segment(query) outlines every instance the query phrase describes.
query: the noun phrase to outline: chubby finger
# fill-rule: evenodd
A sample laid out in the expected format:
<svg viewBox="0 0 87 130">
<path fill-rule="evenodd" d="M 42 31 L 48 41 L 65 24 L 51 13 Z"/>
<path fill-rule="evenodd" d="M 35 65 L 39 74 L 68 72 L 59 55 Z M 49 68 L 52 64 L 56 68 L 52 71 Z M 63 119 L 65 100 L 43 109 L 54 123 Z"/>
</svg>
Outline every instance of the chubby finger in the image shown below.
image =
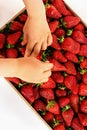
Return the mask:
<svg viewBox="0 0 87 130">
<path fill-rule="evenodd" d="M 43 62 L 43 70 L 44 72 L 52 69 L 53 65 L 52 63 L 47 62 Z"/>
<path fill-rule="evenodd" d="M 49 47 L 52 43 L 52 39 L 53 41 L 52 37 L 51 32 L 48 36 L 47 40 L 47 44 Z"/>
<path fill-rule="evenodd" d="M 46 50 L 47 48 L 47 41 L 48 40 L 44 41 L 41 47 L 41 50 Z"/>
<path fill-rule="evenodd" d="M 45 71 L 44 74 L 44 78 L 46 78 L 50 77 L 52 73 L 51 70 L 47 70 L 49 71 Z"/>
<path fill-rule="evenodd" d="M 22 40 L 21 45 L 26 45 L 28 40 L 28 38 L 26 34 L 24 34 L 23 38 L 23 42 Z"/>
</svg>

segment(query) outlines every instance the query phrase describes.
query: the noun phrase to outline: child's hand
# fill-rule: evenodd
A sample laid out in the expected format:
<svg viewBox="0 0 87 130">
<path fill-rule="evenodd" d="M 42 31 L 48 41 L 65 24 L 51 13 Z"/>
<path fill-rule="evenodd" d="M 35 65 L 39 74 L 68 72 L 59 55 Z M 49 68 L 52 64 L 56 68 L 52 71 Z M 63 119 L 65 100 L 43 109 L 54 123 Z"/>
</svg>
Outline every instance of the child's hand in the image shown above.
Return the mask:
<svg viewBox="0 0 87 130">
<path fill-rule="evenodd" d="M 31 56 L 29 57 L 24 57 L 26 58 L 22 57 L 24 58 L 18 58 L 18 67 L 17 71 L 16 76 L 17 77 L 25 81 L 33 83 L 39 83 L 48 81 L 48 79 L 51 75 L 51 69 L 53 66 L 54 65 L 48 62 L 42 62 Z"/>
<path fill-rule="evenodd" d="M 50 30 L 48 24 L 46 20 L 46 18 L 42 17 L 41 18 L 37 18 L 33 17 L 34 18 L 28 18 L 26 22 L 23 30 L 24 32 L 24 38 L 23 43 L 25 44 L 27 43 L 25 54 L 25 56 L 29 56 L 31 53 L 32 51 L 33 56 L 37 56 L 39 54 L 40 50 L 44 50 L 48 47 L 47 46 L 51 45 L 52 41 L 52 38 Z"/>
</svg>

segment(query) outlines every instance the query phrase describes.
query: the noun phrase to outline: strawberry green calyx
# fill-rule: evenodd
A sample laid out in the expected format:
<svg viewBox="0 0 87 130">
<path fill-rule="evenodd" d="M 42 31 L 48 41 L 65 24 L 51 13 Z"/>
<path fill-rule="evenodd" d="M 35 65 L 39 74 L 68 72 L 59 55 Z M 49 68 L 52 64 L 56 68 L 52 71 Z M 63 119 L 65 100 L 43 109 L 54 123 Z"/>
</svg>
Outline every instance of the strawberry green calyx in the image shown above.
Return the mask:
<svg viewBox="0 0 87 130">
<path fill-rule="evenodd" d="M 10 30 L 10 27 L 13 22 L 13 21 L 7 24 L 6 25 L 5 29 L 8 30 Z"/>
<path fill-rule="evenodd" d="M 80 98 L 80 101 L 82 101 L 87 97 L 83 96 L 80 96 L 79 100 Z"/>
<path fill-rule="evenodd" d="M 45 110 L 41 110 L 39 111 L 40 115 L 44 116 L 46 113 L 46 111 Z"/>
<path fill-rule="evenodd" d="M 52 100 L 50 102 L 49 100 L 46 108 L 48 109 L 53 107 L 56 103 L 56 101 Z"/>
<path fill-rule="evenodd" d="M 12 45 L 8 43 L 8 44 L 5 45 L 6 48 L 14 48 L 14 45 Z"/>
<path fill-rule="evenodd" d="M 87 69 L 83 69 L 79 67 L 78 68 L 78 69 L 81 75 L 82 75 L 87 72 Z"/>
<path fill-rule="evenodd" d="M 67 130 L 71 130 L 73 129 L 69 127 L 67 128 L 65 129 Z"/>
<path fill-rule="evenodd" d="M 68 29 L 66 33 L 67 36 L 71 36 L 73 31 L 73 29 Z"/>
<path fill-rule="evenodd" d="M 63 84 L 57 84 L 58 89 L 64 90 L 65 88 L 66 90 L 66 86 Z"/>
<path fill-rule="evenodd" d="M 25 85 L 30 84 L 27 82 L 23 82 L 25 83 L 19 83 L 17 87 L 20 88 Z"/>
<path fill-rule="evenodd" d="M 82 63 L 84 59 L 84 56 L 80 56 L 78 58 L 79 60 L 78 65 L 81 61 Z"/>
<path fill-rule="evenodd" d="M 65 78 L 68 74 L 65 72 L 63 72 L 63 75 Z"/>
<path fill-rule="evenodd" d="M 64 112 L 71 108 L 71 106 L 70 105 L 66 105 L 66 106 L 62 108 L 62 112 Z"/>
<path fill-rule="evenodd" d="M 64 36 L 59 37 L 61 38 L 57 38 L 57 40 L 60 42 L 58 43 L 62 43 L 64 40 Z"/>
<path fill-rule="evenodd" d="M 51 55 L 52 54 L 51 50 L 47 49 L 42 53 L 41 57 L 42 61 L 45 61 L 43 62 L 47 61 L 47 57 Z"/>
<path fill-rule="evenodd" d="M 53 128 L 58 125 L 60 124 L 60 120 L 58 120 L 54 118 L 53 122 L 52 127 Z"/>
</svg>

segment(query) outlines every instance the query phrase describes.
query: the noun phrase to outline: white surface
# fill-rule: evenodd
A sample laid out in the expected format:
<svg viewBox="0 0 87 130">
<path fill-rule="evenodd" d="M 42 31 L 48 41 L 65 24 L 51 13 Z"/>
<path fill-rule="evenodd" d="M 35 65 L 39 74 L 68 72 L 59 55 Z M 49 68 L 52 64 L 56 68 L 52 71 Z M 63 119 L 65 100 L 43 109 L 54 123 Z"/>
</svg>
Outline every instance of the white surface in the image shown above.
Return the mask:
<svg viewBox="0 0 87 130">
<path fill-rule="evenodd" d="M 87 25 L 87 0 L 64 0 L 67 5 L 79 16 L 85 25 L 86 27 Z"/>
<path fill-rule="evenodd" d="M 25 102 L 8 83 L 5 79 L 1 78 L 0 79 L 0 129 L 5 130 L 52 130 L 46 126 L 42 121 L 29 107 Z"/>
</svg>

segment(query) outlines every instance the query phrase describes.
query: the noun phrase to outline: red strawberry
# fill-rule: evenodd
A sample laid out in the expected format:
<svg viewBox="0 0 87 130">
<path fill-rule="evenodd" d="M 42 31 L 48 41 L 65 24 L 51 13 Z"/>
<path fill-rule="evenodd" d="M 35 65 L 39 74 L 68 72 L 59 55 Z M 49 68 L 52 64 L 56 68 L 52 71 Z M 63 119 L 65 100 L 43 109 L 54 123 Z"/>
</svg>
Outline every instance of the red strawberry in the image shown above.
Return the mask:
<svg viewBox="0 0 87 130">
<path fill-rule="evenodd" d="M 80 74 L 80 71 L 77 71 L 76 77 L 78 82 L 81 82 L 82 78 L 82 74 Z"/>
<path fill-rule="evenodd" d="M 20 22 L 25 23 L 27 19 L 27 15 L 23 13 L 23 15 L 22 13 L 19 17 Z"/>
<path fill-rule="evenodd" d="M 60 122 L 63 123 L 63 119 L 61 114 L 57 115 L 55 115 L 55 119 L 54 122 L 55 120 L 59 121 L 60 124 Z"/>
<path fill-rule="evenodd" d="M 83 126 L 87 126 L 87 114 L 78 113 L 78 116 L 80 120 L 80 122 Z"/>
<path fill-rule="evenodd" d="M 79 53 L 78 52 L 79 55 L 87 57 L 87 45 L 81 45 Z"/>
<path fill-rule="evenodd" d="M 71 107 L 73 108 L 76 113 L 77 113 L 79 109 L 79 104 L 78 106 L 79 102 L 79 96 L 76 94 L 71 93 L 69 96 L 70 102 Z"/>
<path fill-rule="evenodd" d="M 49 100 L 55 99 L 54 98 L 54 91 L 51 89 L 47 88 L 44 88 L 40 89 L 39 93 L 40 91 L 40 96 L 41 96 L 46 99 Z"/>
<path fill-rule="evenodd" d="M 46 10 L 46 16 L 50 18 L 53 18 L 58 19 L 62 16 L 59 12 L 54 6 L 50 4 L 51 5 L 47 5 Z"/>
<path fill-rule="evenodd" d="M 70 108 L 69 109 L 63 112 L 62 111 L 62 116 L 66 124 L 66 126 L 70 126 L 73 118 L 74 114 L 73 110 Z"/>
<path fill-rule="evenodd" d="M 48 80 L 48 81 L 44 83 L 39 87 L 44 88 L 55 88 L 56 87 L 56 83 L 54 81 L 50 76 Z"/>
<path fill-rule="evenodd" d="M 72 119 L 71 127 L 75 130 L 84 130 L 84 128 L 81 124 L 78 118 L 79 117 L 76 117 Z"/>
<path fill-rule="evenodd" d="M 33 106 L 36 111 L 45 111 L 46 109 L 46 104 L 41 100 L 39 99 L 35 101 Z"/>
<path fill-rule="evenodd" d="M 39 89 L 39 87 L 37 86 L 33 88 L 34 99 L 36 100 L 36 99 L 40 98 Z"/>
<path fill-rule="evenodd" d="M 4 46 L 5 42 L 5 38 L 6 38 L 4 34 L 0 33 L 0 48 L 1 50 Z"/>
<path fill-rule="evenodd" d="M 63 55 L 61 51 L 56 50 L 56 52 L 55 50 L 52 54 L 53 59 L 55 59 L 61 62 L 67 62 L 67 60 L 65 56 Z"/>
<path fill-rule="evenodd" d="M 56 29 L 55 34 L 58 38 L 63 37 L 61 36 L 65 36 L 65 30 L 61 28 L 57 28 L 59 29 Z"/>
<path fill-rule="evenodd" d="M 48 1 L 49 0 L 42 0 L 45 5 Z"/>
<path fill-rule="evenodd" d="M 61 47 L 63 50 L 71 52 L 75 54 L 78 54 L 80 50 L 80 44 L 71 38 L 70 37 L 66 37 L 68 38 L 65 38 L 61 45 Z"/>
<path fill-rule="evenodd" d="M 65 16 L 62 23 L 64 27 L 65 26 L 67 28 L 72 28 L 76 26 L 80 21 L 80 18 L 77 16 L 73 16 L 69 15 L 71 16 Z"/>
<path fill-rule="evenodd" d="M 84 34 L 80 31 L 73 31 L 72 36 L 73 39 L 82 44 L 87 44 L 87 39 Z"/>
<path fill-rule="evenodd" d="M 51 43 L 51 47 L 52 47 L 57 50 L 60 50 L 60 46 L 57 39 L 57 36 L 53 34 L 52 36 L 53 40 L 52 45 Z"/>
<path fill-rule="evenodd" d="M 81 100 L 80 109 L 81 111 L 87 114 L 87 99 L 82 101 Z"/>
<path fill-rule="evenodd" d="M 22 82 L 21 81 L 19 78 L 13 77 L 6 77 L 6 79 L 13 83 L 16 83 L 14 84 L 18 85 Z"/>
<path fill-rule="evenodd" d="M 54 117 L 53 113 L 49 112 L 45 112 L 47 113 L 43 116 L 44 119 L 47 123 L 52 124 L 54 119 Z"/>
<path fill-rule="evenodd" d="M 19 31 L 12 34 L 9 34 L 7 37 L 7 43 L 11 45 L 13 45 L 17 44 L 18 41 L 21 36 L 22 33 Z"/>
<path fill-rule="evenodd" d="M 33 91 L 32 84 L 27 84 L 29 85 L 25 85 L 21 87 L 20 91 L 23 96 L 27 99 L 28 102 L 29 100 L 29 103 L 33 103 L 34 102 L 34 98 Z"/>
<path fill-rule="evenodd" d="M 5 52 L 4 50 L 0 50 L 0 58 L 5 58 L 6 57 Z"/>
<path fill-rule="evenodd" d="M 75 54 L 68 51 L 64 53 L 64 55 L 67 59 L 68 60 L 69 60 L 75 63 L 78 63 L 78 59 L 76 55 Z"/>
<path fill-rule="evenodd" d="M 68 97 L 62 97 L 60 98 L 59 98 L 58 102 L 60 107 L 62 108 L 67 105 L 68 105 L 70 101 Z"/>
<path fill-rule="evenodd" d="M 59 24 L 59 21 L 56 20 L 48 23 L 51 33 L 53 33 L 57 28 Z"/>
<path fill-rule="evenodd" d="M 23 29 L 23 24 L 21 24 L 21 23 L 17 21 L 13 21 L 10 26 L 10 29 L 13 31 L 22 31 Z"/>
<path fill-rule="evenodd" d="M 68 61 L 65 63 L 64 64 L 66 68 L 66 72 L 69 74 L 76 75 L 76 69 L 74 63 L 70 61 Z"/>
<path fill-rule="evenodd" d="M 62 74 L 60 73 L 62 72 L 53 72 L 52 75 L 53 80 L 57 83 L 63 83 L 64 78 Z"/>
<path fill-rule="evenodd" d="M 54 130 L 65 130 L 65 128 L 63 124 L 60 124 L 56 126 L 55 125 Z"/>
<path fill-rule="evenodd" d="M 85 31 L 85 26 L 81 23 L 80 23 L 74 27 L 74 31 L 75 30 L 81 31 L 84 35 Z"/>
<path fill-rule="evenodd" d="M 53 0 L 52 4 L 53 4 L 62 15 L 70 15 L 71 14 L 69 10 L 67 9 L 65 4 L 64 4 L 63 0 Z"/>
<path fill-rule="evenodd" d="M 24 56 L 26 48 L 27 47 L 21 47 L 23 48 L 18 48 L 22 55 L 23 56 Z"/>
<path fill-rule="evenodd" d="M 54 114 L 60 114 L 59 106 L 57 102 L 53 100 L 52 100 L 48 102 L 46 109 L 50 112 Z"/>
<path fill-rule="evenodd" d="M 87 72 L 82 75 L 82 80 L 84 84 L 87 84 Z"/>
<path fill-rule="evenodd" d="M 83 96 L 87 96 L 87 84 L 81 83 L 79 86 L 79 95 Z"/>
<path fill-rule="evenodd" d="M 18 54 L 18 51 L 14 48 L 10 48 L 6 50 L 6 57 L 11 58 L 17 58 Z"/>
<path fill-rule="evenodd" d="M 57 97 L 60 97 L 68 95 L 67 94 L 66 90 L 64 89 L 65 90 L 61 89 L 57 89 L 55 92 Z"/>
<path fill-rule="evenodd" d="M 81 62 L 80 63 L 80 67 L 84 69 L 87 69 L 87 58 L 83 58 L 85 59 Z"/>
<path fill-rule="evenodd" d="M 73 94 L 78 94 L 78 88 L 77 84 L 76 77 L 72 75 L 69 75 L 65 77 L 64 82 L 65 86 L 72 91 Z"/>
<path fill-rule="evenodd" d="M 65 71 L 66 69 L 64 65 L 60 64 L 57 60 L 54 59 L 50 59 L 50 62 L 54 64 L 53 65 L 52 71 Z"/>
</svg>

